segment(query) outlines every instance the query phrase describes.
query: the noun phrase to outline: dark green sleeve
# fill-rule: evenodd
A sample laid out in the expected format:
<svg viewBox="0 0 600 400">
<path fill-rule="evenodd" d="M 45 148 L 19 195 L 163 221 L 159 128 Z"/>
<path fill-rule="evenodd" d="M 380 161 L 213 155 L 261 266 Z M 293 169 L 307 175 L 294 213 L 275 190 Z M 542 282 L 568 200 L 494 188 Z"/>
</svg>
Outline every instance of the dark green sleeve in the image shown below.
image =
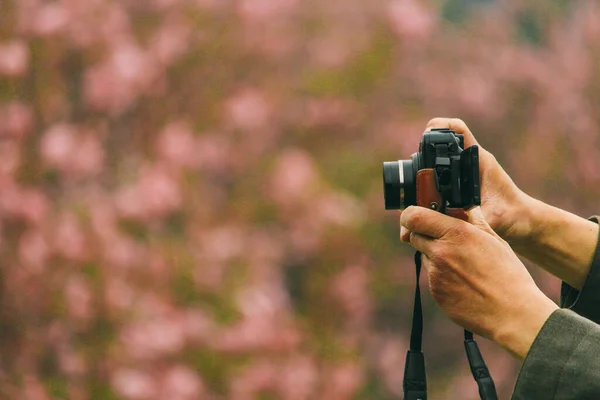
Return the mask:
<svg viewBox="0 0 600 400">
<path fill-rule="evenodd" d="M 533 399 L 576 400 L 600 400 L 600 324 L 600 288 L 600 237 L 588 275 L 581 292 L 564 283 L 561 289 L 561 309 L 556 311 L 549 317 L 536 338 L 521 367 L 513 395 L 512 400 Z M 596 216 L 592 221 L 599 223 Z"/>
<path fill-rule="evenodd" d="M 563 282 L 561 289 L 560 305 L 564 308 L 568 308 L 580 315 L 585 317 L 597 323 L 600 323 L 600 237 L 598 243 L 588 276 L 581 291 L 579 291 Z M 598 223 L 598 217 L 594 217 L 589 219 Z"/>
<path fill-rule="evenodd" d="M 560 400 L 600 400 L 600 326 L 568 309 L 559 309 L 552 314 L 541 329 L 524 361 L 520 371 L 512 398 L 514 400 L 543 400 L 547 399 Z"/>
</svg>

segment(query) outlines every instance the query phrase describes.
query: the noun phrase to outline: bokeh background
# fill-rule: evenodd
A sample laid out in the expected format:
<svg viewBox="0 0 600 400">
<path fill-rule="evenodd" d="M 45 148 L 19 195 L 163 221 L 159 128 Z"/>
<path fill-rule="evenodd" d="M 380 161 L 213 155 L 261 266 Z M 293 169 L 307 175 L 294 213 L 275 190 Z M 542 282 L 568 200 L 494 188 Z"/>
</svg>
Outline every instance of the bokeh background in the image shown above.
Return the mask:
<svg viewBox="0 0 600 400">
<path fill-rule="evenodd" d="M 408 157 L 414 151 L 427 121 L 434 116 L 462 117 L 485 148 L 493 152 L 521 188 L 532 195 L 586 217 L 598 211 L 600 99 L 600 5 L 597 1 L 419 0 L 0 0 L 0 399 L 172 399 L 399 399 L 412 310 L 414 272 L 410 247 L 400 244 L 397 214 L 382 210 L 381 161 Z M 426 294 L 424 302 L 430 397 L 434 399 L 476 399 L 478 394 L 463 353 L 462 330 L 445 318 Z M 509 398 L 520 365 L 495 344 L 479 339 L 502 398 Z M 560 282 L 530 266 L 541 287 L 557 300 Z"/>
</svg>

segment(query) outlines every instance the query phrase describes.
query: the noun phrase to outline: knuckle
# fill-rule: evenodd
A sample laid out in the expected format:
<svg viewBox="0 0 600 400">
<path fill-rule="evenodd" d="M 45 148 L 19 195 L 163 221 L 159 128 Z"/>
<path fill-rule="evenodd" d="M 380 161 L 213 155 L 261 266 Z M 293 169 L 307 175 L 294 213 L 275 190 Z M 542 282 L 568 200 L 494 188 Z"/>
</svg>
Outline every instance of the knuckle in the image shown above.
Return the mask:
<svg viewBox="0 0 600 400">
<path fill-rule="evenodd" d="M 468 128 L 466 124 L 462 119 L 458 118 L 453 118 L 451 119 L 452 125 L 453 127 L 458 130 L 467 130 Z"/>
<path fill-rule="evenodd" d="M 414 207 L 411 206 L 404 210 L 401 216 L 401 223 L 410 230 L 411 230 L 418 225 L 421 218 L 419 211 Z"/>
<path fill-rule="evenodd" d="M 453 227 L 448 236 L 452 239 L 453 242 L 461 242 L 466 241 L 469 239 L 471 232 L 470 226 L 467 224 L 460 224 Z"/>
<path fill-rule="evenodd" d="M 431 253 L 431 262 L 438 267 L 442 267 L 446 265 L 448 261 L 451 256 L 448 246 L 437 244 L 439 245 L 432 246 Z"/>
<path fill-rule="evenodd" d="M 427 124 L 427 128 L 438 127 L 446 127 L 450 124 L 448 118 L 436 117 L 437 118 L 432 118 Z"/>
</svg>

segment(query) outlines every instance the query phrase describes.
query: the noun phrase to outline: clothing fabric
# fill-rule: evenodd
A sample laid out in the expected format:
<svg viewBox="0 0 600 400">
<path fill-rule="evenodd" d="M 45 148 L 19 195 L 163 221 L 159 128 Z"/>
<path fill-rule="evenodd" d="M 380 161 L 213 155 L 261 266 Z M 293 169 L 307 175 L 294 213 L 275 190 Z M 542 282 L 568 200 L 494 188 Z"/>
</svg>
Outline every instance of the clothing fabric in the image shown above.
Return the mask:
<svg viewBox="0 0 600 400">
<path fill-rule="evenodd" d="M 580 291 L 563 282 L 561 289 L 560 309 L 555 311 L 548 319 L 540 331 L 522 364 L 512 397 L 513 400 L 576 400 L 600 400 L 600 235 L 599 240 L 586 281 Z M 598 216 L 590 219 L 598 224 Z"/>
</svg>

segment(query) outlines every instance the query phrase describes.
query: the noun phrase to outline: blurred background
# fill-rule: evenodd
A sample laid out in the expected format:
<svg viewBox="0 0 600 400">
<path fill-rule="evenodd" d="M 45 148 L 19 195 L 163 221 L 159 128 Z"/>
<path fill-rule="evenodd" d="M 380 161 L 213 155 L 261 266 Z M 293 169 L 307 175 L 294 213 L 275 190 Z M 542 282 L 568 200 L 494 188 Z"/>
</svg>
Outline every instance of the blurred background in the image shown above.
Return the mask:
<svg viewBox="0 0 600 400">
<path fill-rule="evenodd" d="M 0 0 L 0 399 L 172 399 L 399 399 L 412 310 L 414 274 L 411 249 L 400 243 L 397 214 L 383 211 L 381 161 L 408 157 L 415 150 L 428 119 L 439 115 L 464 118 L 482 145 L 493 153 L 521 188 L 539 199 L 587 217 L 598 211 L 600 98 L 600 5 L 597 1 L 435 0 L 123 0 Z M 463 351 L 462 330 L 449 321 L 425 294 L 425 342 L 431 399 L 478 399 Z M 509 398 L 520 365 L 495 344 L 479 339 L 502 398 Z M 542 289 L 557 301 L 560 281 L 529 267 Z"/>
</svg>

